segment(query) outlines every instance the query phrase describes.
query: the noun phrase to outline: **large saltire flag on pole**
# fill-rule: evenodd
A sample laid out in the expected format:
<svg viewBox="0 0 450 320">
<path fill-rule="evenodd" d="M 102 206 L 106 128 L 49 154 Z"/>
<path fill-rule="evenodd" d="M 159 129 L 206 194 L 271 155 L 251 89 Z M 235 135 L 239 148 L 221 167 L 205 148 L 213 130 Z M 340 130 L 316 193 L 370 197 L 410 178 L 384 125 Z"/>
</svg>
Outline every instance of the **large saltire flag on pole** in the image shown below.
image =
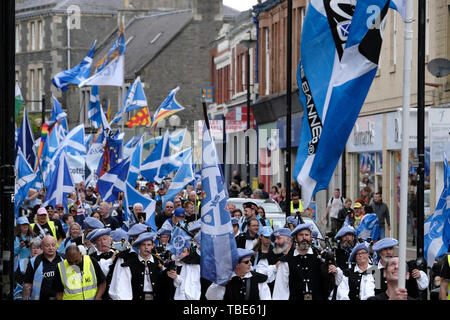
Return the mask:
<svg viewBox="0 0 450 320">
<path fill-rule="evenodd" d="M 91 67 L 95 51 L 96 41 L 94 43 L 84 59 L 83 59 L 81 63 L 70 70 L 62 71 L 57 74 L 52 78 L 52 82 L 54 86 L 63 92 L 65 92 L 70 84 L 78 85 L 89 77 L 91 71 Z"/>
<path fill-rule="evenodd" d="M 144 93 L 140 77 L 137 77 L 133 84 L 129 89 L 125 98 L 124 104 L 122 108 L 118 111 L 111 123 L 111 124 L 120 122 L 124 114 L 124 113 L 132 111 L 136 109 L 142 108 L 147 106 L 147 100 Z"/>
<path fill-rule="evenodd" d="M 174 89 L 173 89 L 159 107 L 153 116 L 150 130 L 153 132 L 155 131 L 157 122 L 172 115 L 173 114 L 179 111 L 184 110 L 184 107 L 179 104 L 175 98 L 176 93 L 178 92 L 180 88 L 178 87 Z"/>
<path fill-rule="evenodd" d="M 79 87 L 82 87 L 92 85 L 119 86 L 122 86 L 124 81 L 124 59 L 126 51 L 126 46 L 125 42 L 124 29 L 122 24 L 118 38 L 108 52 L 96 65 L 96 73 L 89 78 L 79 83 Z"/>
<path fill-rule="evenodd" d="M 202 156 L 202 187 L 205 192 L 205 197 L 201 202 L 201 257 L 200 261 L 201 269 L 201 276 L 206 279 L 220 285 L 224 285 L 229 281 L 234 269 L 238 262 L 238 258 L 237 247 L 232 228 L 230 214 L 226 209 L 226 205 L 227 199 L 222 176 L 219 167 L 217 154 L 214 141 L 205 126 L 203 133 Z"/>
<path fill-rule="evenodd" d="M 28 115 L 25 107 L 23 110 L 23 116 L 21 128 L 19 130 L 18 137 L 16 145 L 16 155 L 20 147 L 27 162 L 33 167 L 35 164 L 36 157 L 36 153 L 34 147 L 34 139 L 32 130 L 29 122 Z"/>
<path fill-rule="evenodd" d="M 334 171 L 375 76 L 382 43 L 382 35 L 390 2 L 389 0 L 357 1 L 353 1 L 311 0 L 303 26 L 301 42 L 301 59 L 298 66 L 297 80 L 300 91 L 300 100 L 304 108 L 304 113 L 299 146 L 293 174 L 295 178 L 302 187 L 303 199 L 306 207 L 317 191 L 327 189 L 331 177 Z"/>
<path fill-rule="evenodd" d="M 25 199 L 28 195 L 29 190 L 32 185 L 32 182 L 36 179 L 36 175 L 25 158 L 21 150 L 20 149 L 17 153 L 15 164 L 16 177 L 15 186 L 15 195 L 14 199 L 15 203 L 15 216 L 18 217 L 18 209 L 23 203 Z"/>
<path fill-rule="evenodd" d="M 450 182 L 450 172 L 448 162 L 446 156 L 444 156 L 444 187 L 438 202 L 434 213 L 425 221 L 424 228 L 424 255 L 428 265 L 431 268 L 434 264 L 435 259 L 446 253 L 450 244 L 450 188 L 449 190 Z"/>
</svg>

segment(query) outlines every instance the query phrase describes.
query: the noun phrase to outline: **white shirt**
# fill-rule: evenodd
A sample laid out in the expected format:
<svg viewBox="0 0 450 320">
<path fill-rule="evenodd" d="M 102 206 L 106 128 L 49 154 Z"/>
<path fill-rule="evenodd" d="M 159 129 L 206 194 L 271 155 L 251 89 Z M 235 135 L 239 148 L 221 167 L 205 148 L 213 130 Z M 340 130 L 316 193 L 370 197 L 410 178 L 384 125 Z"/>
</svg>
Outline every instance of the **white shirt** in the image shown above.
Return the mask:
<svg viewBox="0 0 450 320">
<path fill-rule="evenodd" d="M 223 300 L 224 294 L 225 296 L 226 287 L 224 286 L 213 283 L 210 286 L 207 290 L 206 294 L 205 295 L 208 301 L 209 300 Z M 267 281 L 262 283 L 258 283 L 258 287 L 260 300 L 272 300 L 270 289 L 267 284 Z M 248 272 L 244 277 L 244 278 L 248 278 L 252 277 L 252 276 L 251 272 Z M 235 272 L 233 272 L 231 278 L 235 276 L 237 276 Z"/>
<path fill-rule="evenodd" d="M 144 283 L 144 287 L 143 291 L 146 292 L 153 292 L 153 290 L 150 277 L 150 271 L 147 265 L 148 264 L 145 264 Z M 140 262 L 143 262 L 145 260 L 139 255 L 138 254 L 138 258 Z M 149 261 L 153 263 L 154 263 L 153 255 L 152 257 L 151 255 Z"/>
<path fill-rule="evenodd" d="M 418 287 L 419 290 L 424 290 L 428 288 L 429 283 L 429 279 L 426 273 L 425 273 L 421 270 L 419 270 L 421 277 L 416 279 L 416 280 Z M 381 261 L 379 261 L 377 266 L 379 270 L 380 269 L 385 268 L 381 263 Z M 410 277 L 412 276 L 410 273 Z"/>
<path fill-rule="evenodd" d="M 361 279 L 359 296 L 361 300 L 366 300 L 367 298 L 375 295 L 375 280 L 372 274 L 364 274 Z M 349 300 L 349 296 L 348 296 L 350 288 L 349 287 L 348 278 L 344 274 L 342 281 L 337 289 L 337 293 L 336 300 Z M 354 272 L 362 273 L 363 271 L 355 264 Z M 367 267 L 370 268 L 370 265 Z"/>
<path fill-rule="evenodd" d="M 344 209 L 344 204 L 341 198 L 342 197 L 336 198 L 333 197 L 333 198 L 329 200 L 328 205 L 329 208 L 330 206 L 329 213 L 329 217 L 332 218 L 338 218 L 338 213 L 343 207 Z"/>
<path fill-rule="evenodd" d="M 174 296 L 174 300 L 199 300 L 201 295 L 200 270 L 200 264 L 183 264 L 180 274 L 173 282 L 176 289 Z"/>
<path fill-rule="evenodd" d="M 281 262 L 278 268 L 276 275 L 273 296 L 273 300 L 289 300 L 290 293 L 289 284 L 289 267 L 288 262 Z M 337 268 L 338 273 L 335 277 L 335 283 L 338 287 L 341 281 L 342 281 L 343 273 L 341 269 Z M 296 256 L 301 255 L 297 248 L 292 255 Z M 313 254 L 312 248 L 308 249 L 307 254 Z"/>
</svg>

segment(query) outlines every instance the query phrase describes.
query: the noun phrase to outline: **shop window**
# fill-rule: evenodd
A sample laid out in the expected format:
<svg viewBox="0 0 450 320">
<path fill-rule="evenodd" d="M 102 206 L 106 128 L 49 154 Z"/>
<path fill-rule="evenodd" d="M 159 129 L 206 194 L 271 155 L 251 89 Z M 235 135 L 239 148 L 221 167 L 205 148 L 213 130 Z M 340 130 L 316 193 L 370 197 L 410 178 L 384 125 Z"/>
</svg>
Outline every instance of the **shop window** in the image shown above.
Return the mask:
<svg viewBox="0 0 450 320">
<path fill-rule="evenodd" d="M 359 179 L 358 192 L 356 196 L 356 200 L 364 200 L 364 202 L 368 204 L 371 200 L 375 192 L 381 192 L 382 188 L 382 152 L 365 152 L 358 155 Z"/>
</svg>

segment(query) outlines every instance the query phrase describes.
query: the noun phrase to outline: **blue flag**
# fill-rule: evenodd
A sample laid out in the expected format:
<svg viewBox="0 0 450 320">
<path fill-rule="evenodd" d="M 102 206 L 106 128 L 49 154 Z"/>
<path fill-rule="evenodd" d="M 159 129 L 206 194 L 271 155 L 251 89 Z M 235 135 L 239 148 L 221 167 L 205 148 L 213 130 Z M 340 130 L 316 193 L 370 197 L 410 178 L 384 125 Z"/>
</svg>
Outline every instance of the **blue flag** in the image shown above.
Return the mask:
<svg viewBox="0 0 450 320">
<path fill-rule="evenodd" d="M 327 189 L 331 177 L 335 169 L 376 73 L 382 41 L 380 28 L 383 24 L 389 8 L 390 0 L 376 0 L 342 3 L 338 5 L 330 0 L 312 0 L 308 8 L 302 31 L 301 46 L 301 59 L 298 66 L 297 80 L 300 91 L 300 100 L 304 108 L 300 140 L 293 175 L 302 187 L 304 205 L 307 206 L 317 191 Z"/>
<path fill-rule="evenodd" d="M 23 203 L 25 199 L 28 195 L 29 190 L 32 185 L 31 183 L 36 179 L 36 175 L 25 158 L 21 150 L 19 150 L 16 157 L 15 166 L 16 173 L 15 190 L 15 194 L 14 198 L 15 202 L 15 216 L 18 217 L 19 213 L 18 209 Z"/>
<path fill-rule="evenodd" d="M 125 186 L 129 168 L 131 160 L 127 159 L 122 161 L 108 171 L 99 178 L 97 182 L 98 189 L 103 201 L 112 202 L 118 199 L 118 194 L 125 191 Z"/>
<path fill-rule="evenodd" d="M 357 237 L 367 240 L 369 238 L 371 238 L 373 242 L 374 241 L 379 240 L 380 236 L 380 231 L 378 218 L 376 214 L 375 213 L 371 213 L 369 214 L 365 214 L 361 222 L 356 229 L 356 233 Z"/>
<path fill-rule="evenodd" d="M 126 96 L 123 107 L 119 111 L 111 122 L 111 124 L 120 122 L 125 112 L 129 112 L 136 109 L 140 109 L 148 106 L 144 91 L 143 90 L 141 81 L 139 75 L 137 78 L 129 89 Z"/>
<path fill-rule="evenodd" d="M 205 127 L 203 131 L 202 158 L 202 187 L 205 192 L 205 197 L 201 202 L 201 277 L 220 285 L 225 285 L 229 280 L 234 269 L 238 262 L 238 256 L 236 243 L 231 223 L 231 218 L 230 214 L 226 209 L 227 200 L 223 182 L 223 178 L 219 169 L 217 154 L 214 141 L 211 137 L 209 132 Z"/>
<path fill-rule="evenodd" d="M 163 197 L 163 208 L 167 201 L 173 201 L 176 195 L 181 191 L 190 183 L 194 181 L 194 176 L 192 168 L 192 152 L 189 147 L 189 151 L 186 152 L 182 161 L 182 165 L 178 170 L 171 183 L 166 193 Z"/>
<path fill-rule="evenodd" d="M 34 167 L 36 158 L 36 153 L 34 147 L 34 141 L 33 132 L 32 132 L 27 113 L 26 109 L 24 106 L 23 113 L 22 125 L 19 130 L 17 143 L 16 146 L 16 156 L 19 149 L 20 148 L 26 160 L 30 165 L 30 166 Z"/>
<path fill-rule="evenodd" d="M 100 102 L 99 91 L 99 87 L 95 85 L 95 86 L 92 87 L 89 104 L 88 111 L 88 116 L 91 121 L 92 125 L 93 123 L 94 128 L 99 128 L 102 123 L 101 111 L 100 109 L 102 108 Z"/>
<path fill-rule="evenodd" d="M 185 248 L 190 248 L 190 244 L 191 238 L 184 230 L 176 226 L 175 225 L 173 232 L 172 232 L 170 241 L 167 247 L 167 251 L 168 250 L 177 257 L 179 257 Z"/>
<path fill-rule="evenodd" d="M 68 199 L 68 195 L 75 190 L 75 186 L 72 178 L 70 172 L 68 164 L 66 158 L 65 152 L 62 152 L 59 158 L 51 179 L 51 182 L 48 188 L 44 202 L 44 206 L 51 205 L 54 207 L 57 204 L 62 204 L 67 210 Z"/>
<path fill-rule="evenodd" d="M 52 78 L 52 82 L 55 86 L 57 88 L 63 92 L 67 90 L 69 84 L 74 84 L 78 85 L 81 81 L 86 80 L 89 76 L 91 71 L 91 67 L 95 51 L 96 40 L 81 63 L 70 70 L 62 71 L 57 74 Z"/>
<path fill-rule="evenodd" d="M 151 227 L 152 231 L 155 232 L 157 231 L 155 220 L 155 211 L 156 201 L 141 194 L 132 186 L 128 183 L 126 183 L 125 197 L 126 207 L 124 221 L 124 223 L 128 229 L 135 223 L 134 215 L 130 212 L 129 207 L 137 203 L 143 204 L 143 210 L 146 214 L 146 219 L 145 224 Z"/>
<path fill-rule="evenodd" d="M 131 162 L 128 176 L 127 181 L 130 185 L 135 186 L 139 175 L 140 173 L 141 160 L 142 150 L 142 136 L 140 140 L 133 151 L 131 158 Z"/>
<path fill-rule="evenodd" d="M 67 118 L 67 113 L 63 111 L 61 105 L 57 99 L 53 96 L 52 97 L 53 105 L 51 117 L 49 123 L 48 122 L 49 127 L 53 125 L 56 122 L 60 123 L 64 129 L 64 133 L 65 135 L 68 131 Z"/>
<path fill-rule="evenodd" d="M 160 182 L 160 171 L 163 166 L 167 163 L 170 156 L 169 139 L 169 133 L 170 132 L 166 131 L 162 139 L 160 140 L 151 153 L 142 163 L 141 168 L 141 175 L 147 180 L 151 182 Z"/>
<path fill-rule="evenodd" d="M 425 221 L 424 228 L 424 252 L 425 258 L 429 267 L 433 266 L 435 259 L 446 253 L 450 244 L 450 193 L 449 189 L 450 183 L 450 172 L 448 162 L 446 157 L 444 154 L 444 187 L 438 202 L 434 213 Z"/>
<path fill-rule="evenodd" d="M 117 134 L 113 137 L 107 137 L 106 140 L 108 144 L 109 152 L 110 168 L 114 167 L 122 157 L 122 150 L 123 138 L 124 134 L 122 132 L 121 134 Z"/>
</svg>

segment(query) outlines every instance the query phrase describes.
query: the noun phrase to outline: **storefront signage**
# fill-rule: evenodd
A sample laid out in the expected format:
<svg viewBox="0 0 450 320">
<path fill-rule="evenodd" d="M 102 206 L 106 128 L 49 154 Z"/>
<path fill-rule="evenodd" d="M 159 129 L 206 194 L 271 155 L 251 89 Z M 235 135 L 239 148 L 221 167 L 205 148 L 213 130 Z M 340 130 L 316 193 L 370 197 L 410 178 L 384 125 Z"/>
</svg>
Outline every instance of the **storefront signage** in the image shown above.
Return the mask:
<svg viewBox="0 0 450 320">
<path fill-rule="evenodd" d="M 383 115 L 372 115 L 370 116 L 359 117 L 356 122 L 351 133 L 347 146 L 347 151 L 352 153 L 369 152 L 378 151 L 382 150 L 383 132 Z"/>
</svg>

